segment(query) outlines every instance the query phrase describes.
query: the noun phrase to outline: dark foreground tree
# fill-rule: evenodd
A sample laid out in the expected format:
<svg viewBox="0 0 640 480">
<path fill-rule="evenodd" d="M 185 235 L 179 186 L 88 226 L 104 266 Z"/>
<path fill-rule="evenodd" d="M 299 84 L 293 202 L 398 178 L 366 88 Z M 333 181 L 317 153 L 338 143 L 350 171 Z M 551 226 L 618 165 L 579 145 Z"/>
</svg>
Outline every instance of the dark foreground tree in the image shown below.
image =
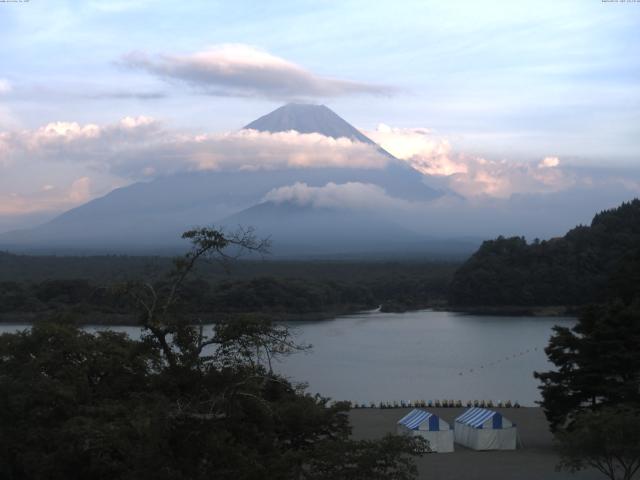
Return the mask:
<svg viewBox="0 0 640 480">
<path fill-rule="evenodd" d="M 194 244 L 191 252 L 177 262 L 167 281 L 158 285 L 130 285 L 128 289 L 141 307 L 141 320 L 145 329 L 141 341 L 113 332 L 88 333 L 65 321 L 38 323 L 29 331 L 0 335 L 0 477 L 4 480 L 147 479 L 162 480 L 345 479 L 410 479 L 417 474 L 412 455 L 423 447 L 415 439 L 390 436 L 378 441 L 351 441 L 346 404 L 330 404 L 329 399 L 311 395 L 272 371 L 272 358 L 299 350 L 286 329 L 255 318 L 217 324 L 212 328 L 192 324 L 180 315 L 180 294 L 182 285 L 198 260 L 209 255 L 226 262 L 228 249 L 264 251 L 266 246 L 247 231 L 228 236 L 217 230 L 201 229 L 184 234 Z"/>
<path fill-rule="evenodd" d="M 596 410 L 604 406 L 624 404 L 640 406 L 640 303 L 636 300 L 626 304 L 618 301 L 606 306 L 594 306 L 585 311 L 573 328 L 555 327 L 549 346 L 545 350 L 551 362 L 556 366 L 556 370 L 534 374 L 541 381 L 542 405 L 553 430 L 558 430 L 570 425 L 574 417 L 585 410 Z"/>
<path fill-rule="evenodd" d="M 631 480 L 636 472 L 640 469 L 640 409 L 620 406 L 616 408 L 606 407 L 598 411 L 586 411 L 577 416 L 571 427 L 556 435 L 560 446 L 561 458 L 560 468 L 574 472 L 589 467 L 596 469 L 612 480 Z"/>
</svg>

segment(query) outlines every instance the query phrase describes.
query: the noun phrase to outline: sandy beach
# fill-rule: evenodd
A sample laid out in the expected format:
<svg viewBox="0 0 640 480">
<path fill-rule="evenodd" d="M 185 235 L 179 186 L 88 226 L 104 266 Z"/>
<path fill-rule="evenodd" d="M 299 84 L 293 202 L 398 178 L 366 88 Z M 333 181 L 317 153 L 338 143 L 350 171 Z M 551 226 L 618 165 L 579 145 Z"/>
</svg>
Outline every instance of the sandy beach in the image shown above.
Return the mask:
<svg viewBox="0 0 640 480">
<path fill-rule="evenodd" d="M 559 458 L 553 449 L 553 439 L 541 408 L 510 408 L 508 409 L 495 409 L 517 424 L 522 447 L 514 451 L 490 451 L 476 452 L 456 444 L 454 453 L 430 454 L 417 459 L 421 479 L 438 480 L 523 480 L 558 479 L 593 480 L 604 478 L 600 473 L 594 470 L 580 472 L 575 474 L 554 471 Z M 378 438 L 388 433 L 395 433 L 396 422 L 412 409 L 355 409 L 350 412 L 350 420 L 353 427 L 353 436 L 357 439 L 371 439 Z M 452 425 L 455 418 L 467 409 L 453 408 L 432 408 L 428 410 L 438 415 Z"/>
</svg>

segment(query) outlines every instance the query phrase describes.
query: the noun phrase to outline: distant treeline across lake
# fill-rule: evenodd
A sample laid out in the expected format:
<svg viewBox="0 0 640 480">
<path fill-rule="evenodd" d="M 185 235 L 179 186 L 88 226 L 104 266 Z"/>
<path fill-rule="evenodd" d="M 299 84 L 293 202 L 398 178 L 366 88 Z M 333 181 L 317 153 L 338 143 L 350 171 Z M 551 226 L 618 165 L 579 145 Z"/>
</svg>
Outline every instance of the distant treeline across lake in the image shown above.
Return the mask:
<svg viewBox="0 0 640 480">
<path fill-rule="evenodd" d="M 273 261 L 245 261 L 235 263 L 228 274 L 216 264 L 203 264 L 181 290 L 181 312 L 211 320 L 215 315 L 254 314 L 269 316 L 276 320 L 318 319 L 383 306 L 384 310 L 399 311 L 441 305 L 446 300 L 448 286 L 459 263 L 416 261 L 409 262 Z M 0 254 L 0 319 L 6 321 L 36 320 L 53 313 L 75 315 L 81 323 L 136 324 L 135 309 L 131 297 L 127 295 L 128 282 L 147 281 L 161 288 L 165 281 L 164 273 L 171 267 L 171 260 L 163 257 L 34 257 Z"/>
</svg>

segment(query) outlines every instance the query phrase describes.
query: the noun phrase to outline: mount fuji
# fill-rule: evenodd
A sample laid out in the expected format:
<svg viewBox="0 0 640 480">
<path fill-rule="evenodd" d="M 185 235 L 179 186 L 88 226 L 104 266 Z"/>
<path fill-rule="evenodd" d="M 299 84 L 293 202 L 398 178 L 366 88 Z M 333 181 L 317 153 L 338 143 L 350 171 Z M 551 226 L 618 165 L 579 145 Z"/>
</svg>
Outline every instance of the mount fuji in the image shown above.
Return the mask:
<svg viewBox="0 0 640 480">
<path fill-rule="evenodd" d="M 159 177 L 147 182 L 140 182 L 118 189 L 64 213 L 46 223 L 31 229 L 10 232 L 0 236 L 0 247 L 15 251 L 60 252 L 158 252 L 184 247 L 179 237 L 182 232 L 196 225 L 215 225 L 233 229 L 239 225 L 255 227 L 258 236 L 271 236 L 276 254 L 294 253 L 304 255 L 390 250 L 408 247 L 428 250 L 429 239 L 370 209 L 359 211 L 336 204 L 324 205 L 302 204 L 298 201 L 271 201 L 269 193 L 299 184 L 309 189 L 320 189 L 327 186 L 366 185 L 401 201 L 414 202 L 434 200 L 444 193 L 427 186 L 423 175 L 387 152 L 327 107 L 322 105 L 288 104 L 248 124 L 244 129 L 273 133 L 294 131 L 303 134 L 317 134 L 334 139 L 346 139 L 371 146 L 385 157 L 384 167 L 378 168 L 345 165 L 308 168 L 289 168 L 184 172 Z"/>
</svg>

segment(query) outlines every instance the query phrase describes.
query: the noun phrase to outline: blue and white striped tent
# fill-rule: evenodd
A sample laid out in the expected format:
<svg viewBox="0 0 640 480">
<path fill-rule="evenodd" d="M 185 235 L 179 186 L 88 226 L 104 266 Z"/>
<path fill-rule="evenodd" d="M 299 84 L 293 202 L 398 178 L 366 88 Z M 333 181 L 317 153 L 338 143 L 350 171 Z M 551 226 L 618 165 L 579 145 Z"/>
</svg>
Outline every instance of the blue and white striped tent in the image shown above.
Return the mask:
<svg viewBox="0 0 640 480">
<path fill-rule="evenodd" d="M 453 431 L 448 423 L 433 413 L 420 409 L 414 409 L 397 422 L 397 433 L 401 434 L 421 436 L 426 439 L 429 443 L 430 450 L 434 452 L 453 452 Z"/>
<path fill-rule="evenodd" d="M 455 435 L 455 442 L 476 450 L 512 450 L 516 448 L 517 436 L 516 426 L 509 420 L 504 417 L 498 412 L 482 408 L 475 407 L 469 409 L 455 419 L 454 431 Z"/>
</svg>

